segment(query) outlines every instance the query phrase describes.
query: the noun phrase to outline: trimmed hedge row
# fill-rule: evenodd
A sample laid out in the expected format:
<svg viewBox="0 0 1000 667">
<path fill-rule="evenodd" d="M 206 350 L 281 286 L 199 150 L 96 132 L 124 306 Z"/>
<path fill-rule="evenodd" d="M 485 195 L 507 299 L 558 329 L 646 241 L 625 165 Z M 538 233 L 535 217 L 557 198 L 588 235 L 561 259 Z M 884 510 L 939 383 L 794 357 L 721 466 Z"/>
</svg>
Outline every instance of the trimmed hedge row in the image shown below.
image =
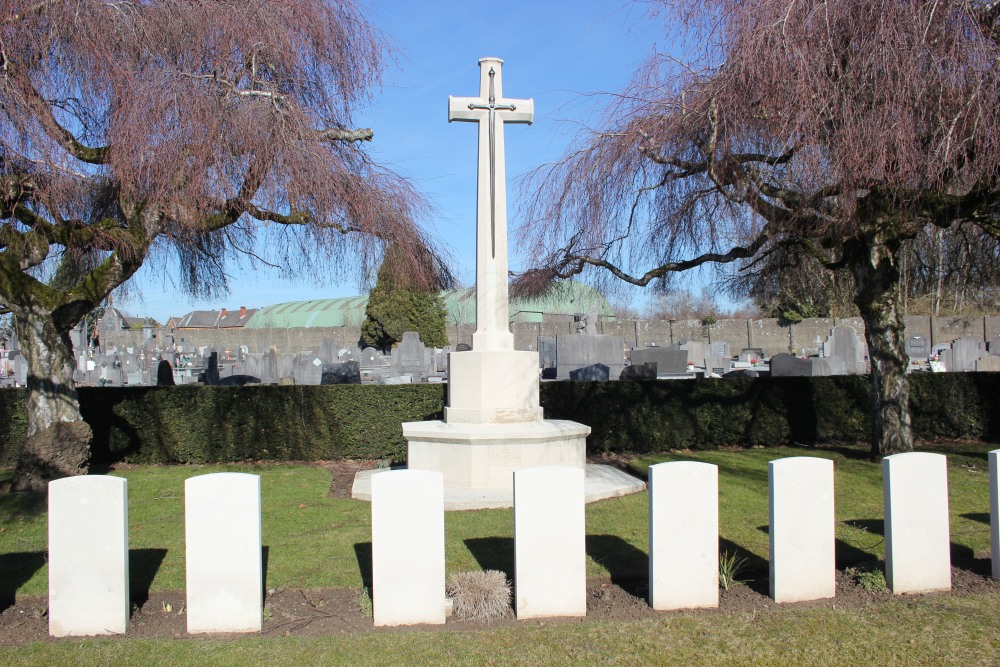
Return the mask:
<svg viewBox="0 0 1000 667">
<path fill-rule="evenodd" d="M 189 463 L 251 460 L 406 459 L 401 422 L 440 419 L 446 399 L 445 385 L 345 386 L 300 386 L 80 388 L 81 412 L 94 431 L 94 462 Z M 660 382 L 554 382 L 541 384 L 541 402 L 547 418 L 575 420 L 593 427 L 587 446 L 590 451 L 652 452 L 678 448 L 709 449 L 719 447 L 862 440 L 869 435 L 870 380 L 864 376 L 811 378 L 734 378 Z M 1000 373 L 914 374 L 910 383 L 914 430 L 918 439 L 963 438 L 1000 442 Z M 0 390 L 0 465 L 12 465 L 25 434 L 24 390 Z"/>
</svg>

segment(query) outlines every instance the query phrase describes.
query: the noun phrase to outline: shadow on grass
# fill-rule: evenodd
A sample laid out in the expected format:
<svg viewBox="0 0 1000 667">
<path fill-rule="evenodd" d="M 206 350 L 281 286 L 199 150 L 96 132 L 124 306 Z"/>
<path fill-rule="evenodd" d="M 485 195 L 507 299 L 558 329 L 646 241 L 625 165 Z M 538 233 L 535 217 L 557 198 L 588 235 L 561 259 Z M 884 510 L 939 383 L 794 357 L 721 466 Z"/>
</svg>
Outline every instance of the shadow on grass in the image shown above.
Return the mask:
<svg viewBox="0 0 1000 667">
<path fill-rule="evenodd" d="M 647 554 L 617 535 L 586 535 L 586 553 L 594 561 L 608 570 L 612 582 L 633 595 L 645 598 L 648 592 L 648 575 L 649 559 Z"/>
<path fill-rule="evenodd" d="M 876 556 L 853 545 L 840 539 L 835 539 L 835 565 L 837 569 L 845 569 L 850 566 L 875 560 L 877 560 Z"/>
<path fill-rule="evenodd" d="M 0 604 L 0 612 L 4 611 L 15 603 L 17 590 L 30 580 L 46 563 L 47 557 L 46 552 L 17 552 L 0 554 Z"/>
<path fill-rule="evenodd" d="M 9 520 L 20 518 L 32 518 L 47 512 L 47 493 L 32 493 L 20 492 L 16 493 L 0 494 L 0 515 Z"/>
<path fill-rule="evenodd" d="M 989 513 L 979 512 L 974 512 L 970 513 L 965 513 L 960 515 L 961 517 L 983 523 L 987 525 L 991 525 L 991 518 Z"/>
<path fill-rule="evenodd" d="M 362 581 L 362 584 L 368 593 L 369 599 L 374 600 L 373 595 L 373 587 L 372 583 L 373 579 L 372 570 L 372 542 L 354 543 L 354 548 Z"/>
<path fill-rule="evenodd" d="M 515 552 L 514 541 L 513 537 L 485 537 L 483 538 L 469 538 L 464 541 L 466 546 L 483 570 L 498 570 L 504 572 L 510 581 L 514 582 L 514 558 Z"/>
<path fill-rule="evenodd" d="M 148 601 L 151 584 L 167 553 L 167 549 L 159 549 L 150 548 L 146 549 L 129 549 L 129 586 L 130 600 L 134 606 L 142 607 Z"/>
<path fill-rule="evenodd" d="M 884 537 L 884 519 L 852 519 L 841 522 L 846 525 L 865 532 Z"/>
</svg>

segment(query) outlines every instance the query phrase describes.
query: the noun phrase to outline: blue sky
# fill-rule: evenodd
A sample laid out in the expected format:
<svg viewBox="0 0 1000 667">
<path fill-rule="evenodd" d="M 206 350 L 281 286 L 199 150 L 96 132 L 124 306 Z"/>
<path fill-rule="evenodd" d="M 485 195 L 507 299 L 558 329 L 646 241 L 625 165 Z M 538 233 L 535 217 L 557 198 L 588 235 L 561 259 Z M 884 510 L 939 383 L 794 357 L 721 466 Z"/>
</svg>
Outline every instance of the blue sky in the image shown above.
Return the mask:
<svg viewBox="0 0 1000 667">
<path fill-rule="evenodd" d="M 511 228 L 517 226 L 515 180 L 522 174 L 562 154 L 582 125 L 595 123 L 600 101 L 588 94 L 623 90 L 639 64 L 666 40 L 660 19 L 647 17 L 645 4 L 614 0 L 537 1 L 511 0 L 490 5 L 433 0 L 429 2 L 369 1 L 371 22 L 390 35 L 399 50 L 398 64 L 387 71 L 383 89 L 375 93 L 371 106 L 359 112 L 356 125 L 374 128 L 375 139 L 367 148 L 377 160 L 412 180 L 434 206 L 434 213 L 423 223 L 453 254 L 457 276 L 465 286 L 474 283 L 476 134 L 473 123 L 447 123 L 447 97 L 478 94 L 479 58 L 486 56 L 504 58 L 504 96 L 535 99 L 535 121 L 531 126 L 513 125 L 506 130 L 508 196 Z M 360 294 L 361 287 L 353 282 L 316 285 L 307 277 L 288 281 L 269 271 L 231 275 L 229 298 L 195 302 L 180 294 L 160 267 L 146 267 L 139 273 L 132 298 L 116 299 L 116 305 L 131 314 L 151 315 L 160 321 L 196 309 L 260 307 L 279 302 Z M 519 268 L 519 248 L 511 246 L 512 268 Z"/>
</svg>

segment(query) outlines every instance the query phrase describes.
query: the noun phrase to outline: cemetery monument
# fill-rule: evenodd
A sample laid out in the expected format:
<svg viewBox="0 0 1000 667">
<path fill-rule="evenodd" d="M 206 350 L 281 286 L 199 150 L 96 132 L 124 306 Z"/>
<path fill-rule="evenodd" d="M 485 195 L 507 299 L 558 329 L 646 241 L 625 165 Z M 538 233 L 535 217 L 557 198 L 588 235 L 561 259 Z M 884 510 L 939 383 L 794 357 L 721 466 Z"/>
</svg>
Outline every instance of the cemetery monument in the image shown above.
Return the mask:
<svg viewBox="0 0 1000 667">
<path fill-rule="evenodd" d="M 594 500 L 643 490 L 645 484 L 607 466 L 586 466 L 586 439 L 591 427 L 565 420 L 545 420 L 539 401 L 539 353 L 515 350 L 509 324 L 507 220 L 504 137 L 504 124 L 533 122 L 533 99 L 504 98 L 501 73 L 502 59 L 481 58 L 479 97 L 449 97 L 448 120 L 478 123 L 478 153 L 476 295 L 477 326 L 471 350 L 452 353 L 449 358 L 448 401 L 443 420 L 403 423 L 403 432 L 408 444 L 408 469 L 442 472 L 445 484 L 445 503 L 448 510 L 511 506 L 513 502 L 513 470 L 538 466 L 568 466 L 587 470 L 587 500 Z M 354 486 L 354 498 L 370 499 L 370 474 L 361 473 Z"/>
</svg>

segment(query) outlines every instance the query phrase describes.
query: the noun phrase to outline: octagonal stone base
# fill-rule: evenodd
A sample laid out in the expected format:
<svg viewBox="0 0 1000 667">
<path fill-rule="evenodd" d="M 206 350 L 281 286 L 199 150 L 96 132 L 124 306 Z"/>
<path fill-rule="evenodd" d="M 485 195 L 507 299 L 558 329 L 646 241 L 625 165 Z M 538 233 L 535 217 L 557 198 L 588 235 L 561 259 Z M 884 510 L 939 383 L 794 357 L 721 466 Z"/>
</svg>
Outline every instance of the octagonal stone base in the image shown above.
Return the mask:
<svg viewBox="0 0 1000 667">
<path fill-rule="evenodd" d="M 544 421 L 498 424 L 455 424 L 442 421 L 412 422 L 402 424 L 403 432 L 408 444 L 407 468 L 437 471 L 443 473 L 446 486 L 512 489 L 512 472 L 520 468 L 550 465 L 584 468 L 586 464 L 586 438 L 591 430 L 589 426 L 566 420 L 542 420 Z"/>
</svg>

